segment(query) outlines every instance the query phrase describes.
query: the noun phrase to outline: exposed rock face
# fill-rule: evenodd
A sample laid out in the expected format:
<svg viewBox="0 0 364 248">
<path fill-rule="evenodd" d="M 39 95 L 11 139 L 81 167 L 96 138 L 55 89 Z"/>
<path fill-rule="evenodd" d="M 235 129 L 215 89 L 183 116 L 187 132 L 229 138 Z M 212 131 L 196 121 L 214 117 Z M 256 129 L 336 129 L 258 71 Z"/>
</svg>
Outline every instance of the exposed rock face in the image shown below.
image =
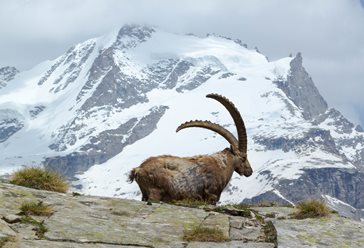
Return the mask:
<svg viewBox="0 0 364 248">
<path fill-rule="evenodd" d="M 320 169 L 309 169 L 297 180 L 280 180 L 276 187 L 285 198 L 290 200 L 290 202 L 282 198 L 275 193 L 270 191 L 248 200 L 243 201 L 246 203 L 253 204 L 257 204 L 265 202 L 276 202 L 280 204 L 291 204 L 291 202 L 300 202 L 309 199 L 321 199 L 328 201 L 325 196 L 327 195 L 340 200 L 348 205 L 344 205 L 336 204 L 331 206 L 334 208 L 342 215 L 359 221 L 363 219 L 364 214 L 362 210 L 364 207 L 364 173 L 356 170 L 352 170 L 333 168 L 322 168 Z"/>
<path fill-rule="evenodd" d="M 280 181 L 279 191 L 293 201 L 298 202 L 310 198 L 320 198 L 321 195 L 329 195 L 345 202 L 359 209 L 364 209 L 364 174 L 355 170 L 348 170 L 333 168 L 323 168 L 321 169 L 312 169 L 306 170 L 299 180 L 284 180 Z"/>
<path fill-rule="evenodd" d="M 14 110 L 10 109 L 1 109 L 0 112 L 0 142 L 4 142 L 5 141 L 14 134 L 20 130 L 24 127 L 24 118 L 21 114 Z"/>
<path fill-rule="evenodd" d="M 318 149 L 334 155 L 341 160 L 341 164 L 354 164 L 358 169 L 345 169 L 335 168 L 333 160 L 323 159 L 309 162 L 313 165 L 311 169 L 303 169 L 303 174 L 297 179 L 292 180 L 284 179 L 274 179 L 271 171 L 265 170 L 259 173 L 275 182 L 273 188 L 276 190 L 271 190 L 250 199 L 245 199 L 244 202 L 256 204 L 269 201 L 289 204 L 296 203 L 309 198 L 322 198 L 328 195 L 349 204 L 351 209 L 349 214 L 344 208 L 342 214 L 359 220 L 364 217 L 361 210 L 364 206 L 362 201 L 363 197 L 362 189 L 364 175 L 362 171 L 364 163 L 363 150 L 364 138 L 360 131 L 361 127 L 356 127 L 337 110 L 328 108 L 327 104 L 318 91 L 309 75 L 302 66 L 302 57 L 300 53 L 290 62 L 290 72 L 285 80 L 281 79 L 274 82 L 290 99 L 296 106 L 300 108 L 304 118 L 312 123 L 312 127 L 297 137 L 286 135 L 272 137 L 265 134 L 257 134 L 252 139 L 267 150 L 281 150 L 285 152 L 294 152 L 300 154 L 310 153 Z M 314 168 L 314 164 L 320 166 L 332 164 L 332 168 Z M 290 102 L 285 102 L 293 114 L 294 109 Z"/>
<path fill-rule="evenodd" d="M 302 57 L 299 52 L 296 57 L 290 62 L 291 69 L 286 81 L 274 81 L 277 85 L 297 106 L 303 110 L 303 115 L 306 119 L 310 120 L 319 115 L 325 113 L 328 107 L 326 102 L 320 94 L 315 86 L 311 77 L 306 71 L 302 65 Z"/>
<path fill-rule="evenodd" d="M 87 170 L 90 166 L 104 162 L 122 151 L 125 146 L 132 144 L 136 141 L 148 135 L 155 129 L 158 122 L 161 117 L 168 108 L 165 106 L 161 106 L 150 109 L 150 113 L 139 120 L 137 118 L 133 118 L 122 124 L 117 129 L 102 131 L 99 135 L 90 138 L 90 143 L 81 147 L 80 152 L 72 153 L 66 156 L 62 156 L 47 158 L 44 163 L 46 167 L 48 167 L 70 177 L 71 177 L 77 173 Z M 64 143 L 62 141 L 58 144 L 53 144 L 53 149 L 63 149 L 60 145 Z"/>
<path fill-rule="evenodd" d="M 298 138 L 281 137 L 273 138 L 268 138 L 270 137 L 256 135 L 254 138 L 255 142 L 264 146 L 269 150 L 283 150 L 284 152 L 293 151 L 299 152 L 303 150 L 308 147 L 323 147 L 326 151 L 337 154 L 340 154 L 337 148 L 334 140 L 330 134 L 330 131 L 317 128 L 311 128 L 308 132 L 303 134 L 302 137 Z"/>
<path fill-rule="evenodd" d="M 340 217 L 335 214 L 333 214 L 326 218 L 312 219 L 305 219 L 301 220 L 291 219 L 289 215 L 295 211 L 295 208 L 273 207 L 259 207 L 254 209 L 264 216 L 275 216 L 272 220 L 277 230 L 278 238 L 278 247 L 345 247 L 358 248 L 364 246 L 364 225 L 363 223 Z"/>
<path fill-rule="evenodd" d="M 227 248 L 242 247 L 269 248 L 275 247 L 273 240 L 268 238 L 266 230 L 267 223 L 252 216 L 245 217 L 222 214 L 216 212 L 156 203 L 149 205 L 143 202 L 110 198 L 103 198 L 84 196 L 73 196 L 69 194 L 62 194 L 36 190 L 0 183 L 0 244 L 4 247 L 94 247 L 146 247 L 150 248 L 169 247 L 216 247 Z M 190 242 L 183 240 L 184 232 L 196 227 L 216 228 L 229 240 L 221 243 L 201 242 L 196 241 Z M 25 221 L 19 210 L 22 203 L 30 201 L 42 203 L 49 206 L 54 212 L 50 217 L 33 216 L 28 217 L 33 221 Z"/>
<path fill-rule="evenodd" d="M 105 162 L 122 151 L 125 146 L 132 144 L 136 141 L 147 136 L 154 131 L 159 120 L 168 108 L 167 106 L 154 106 L 149 109 L 149 113 L 142 118 L 134 117 L 121 124 L 117 128 L 100 131 L 96 131 L 97 127 L 91 127 L 85 123 L 102 112 L 104 116 L 110 117 L 113 113 L 121 112 L 136 105 L 150 102 L 146 94 L 154 89 L 172 89 L 181 93 L 192 90 L 198 87 L 220 71 L 226 69 L 219 59 L 213 56 L 197 58 L 186 57 L 182 59 L 170 58 L 158 60 L 144 68 L 134 62 L 126 52 L 149 40 L 155 31 L 153 28 L 135 25 L 126 25 L 121 28 L 117 34 L 115 40 L 110 47 L 95 52 L 95 40 L 90 40 L 80 45 L 73 47 L 64 55 L 60 57 L 40 80 L 38 84 L 40 85 L 53 80 L 56 85 L 51 91 L 57 93 L 67 88 L 80 75 L 80 71 L 91 56 L 95 56 L 87 75 L 87 79 L 77 95 L 76 102 L 82 106 L 76 110 L 77 115 L 65 124 L 59 127 L 52 135 L 53 143 L 48 147 L 57 152 L 63 152 L 69 149 L 82 139 L 89 140 L 74 152 L 65 155 L 49 157 L 44 160 L 44 165 L 52 168 L 72 178 L 76 172 L 83 172 L 93 165 Z M 47 107 L 37 105 L 30 113 L 34 119 Z M 136 70 L 136 68 L 142 70 L 137 73 L 130 73 L 130 70 Z M 67 65 L 65 70 L 63 65 Z"/>
</svg>

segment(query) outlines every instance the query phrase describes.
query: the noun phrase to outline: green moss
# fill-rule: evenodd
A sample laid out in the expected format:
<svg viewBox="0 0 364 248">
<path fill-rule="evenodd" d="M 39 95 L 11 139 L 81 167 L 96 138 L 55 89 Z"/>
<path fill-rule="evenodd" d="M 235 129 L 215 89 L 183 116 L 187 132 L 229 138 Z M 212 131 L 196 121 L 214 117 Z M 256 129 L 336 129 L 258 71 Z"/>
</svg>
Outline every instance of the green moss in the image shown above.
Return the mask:
<svg viewBox="0 0 364 248">
<path fill-rule="evenodd" d="M 270 218 L 275 218 L 276 216 L 276 214 L 272 212 L 271 213 L 267 213 L 266 212 L 265 217 Z"/>
<path fill-rule="evenodd" d="M 331 237 L 337 237 L 337 233 L 329 232 L 327 231 L 323 231 L 325 232 L 320 232 L 320 234 Z"/>
<path fill-rule="evenodd" d="M 191 241 L 210 242 L 225 242 L 230 240 L 223 234 L 223 231 L 218 228 L 212 228 L 197 226 L 199 227 L 196 227 L 191 230 L 185 230 L 184 233 L 183 240 L 186 241 Z"/>
<path fill-rule="evenodd" d="M 92 238 L 95 240 L 101 240 L 105 237 L 105 233 L 97 232 L 93 232 L 92 234 Z"/>
<path fill-rule="evenodd" d="M 249 205 L 240 203 L 241 204 L 232 204 L 227 206 L 231 206 L 237 209 L 241 209 L 244 210 L 250 208 L 250 206 Z"/>
<path fill-rule="evenodd" d="M 267 242 L 274 243 L 275 245 L 276 248 L 278 244 L 277 235 L 277 231 L 275 227 L 272 222 L 273 221 L 267 221 L 263 227 L 263 229 L 265 236 L 265 241 Z"/>
<path fill-rule="evenodd" d="M 297 234 L 297 238 L 304 241 L 308 242 L 312 244 L 315 244 L 319 242 L 319 240 L 313 236 L 311 235 L 306 234 L 304 235 L 299 234 L 298 236 Z"/>
<path fill-rule="evenodd" d="M 125 211 L 112 211 L 111 214 L 114 215 L 119 216 L 123 216 L 130 217 L 131 215 L 129 212 Z"/>
<path fill-rule="evenodd" d="M 258 211 L 253 211 L 255 215 L 256 220 L 260 222 L 260 223 L 264 223 L 265 222 L 264 217 L 257 212 Z"/>
<path fill-rule="evenodd" d="M 44 224 L 44 221 L 38 221 L 29 216 L 24 216 L 20 219 L 22 224 L 30 224 L 34 226 L 35 226 L 36 235 L 37 235 L 39 239 L 43 239 L 44 237 L 44 235 L 48 230 Z"/>
<path fill-rule="evenodd" d="M 250 218 L 252 217 L 250 209 L 245 209 L 243 208 L 237 209 L 228 205 L 229 206 L 220 206 L 215 208 L 214 211 L 231 215 L 236 216 L 240 216 Z"/>
<path fill-rule="evenodd" d="M 0 237 L 0 248 L 4 246 L 7 242 L 14 242 L 15 240 L 15 238 L 13 237 Z"/>
<path fill-rule="evenodd" d="M 199 200 L 191 199 L 185 199 L 181 200 L 174 200 L 170 202 L 171 204 L 179 206 L 190 207 L 195 208 L 204 207 L 208 205 L 208 202 Z"/>
<path fill-rule="evenodd" d="M 19 196 L 26 197 L 35 198 L 33 194 L 30 192 L 23 190 L 17 189 L 11 190 L 14 191 L 12 192 L 18 195 Z"/>
<path fill-rule="evenodd" d="M 44 169 L 36 167 L 27 167 L 29 168 L 24 168 L 17 171 L 13 174 L 11 178 L 10 183 L 22 186 L 36 189 L 52 191 L 64 193 L 68 191 L 68 185 L 65 180 L 58 173 Z"/>
</svg>

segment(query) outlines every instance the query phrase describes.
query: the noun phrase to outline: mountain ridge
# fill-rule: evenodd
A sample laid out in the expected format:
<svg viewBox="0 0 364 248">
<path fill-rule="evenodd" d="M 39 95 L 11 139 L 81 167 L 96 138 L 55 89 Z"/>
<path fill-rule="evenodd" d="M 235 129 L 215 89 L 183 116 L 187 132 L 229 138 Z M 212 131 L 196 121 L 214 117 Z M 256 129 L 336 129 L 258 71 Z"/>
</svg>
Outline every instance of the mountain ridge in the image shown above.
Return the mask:
<svg viewBox="0 0 364 248">
<path fill-rule="evenodd" d="M 212 133 L 199 130 L 189 130 L 177 135 L 173 132 L 179 124 L 190 119 L 207 119 L 223 125 L 235 134 L 232 121 L 225 110 L 204 99 L 207 93 L 223 94 L 236 104 L 246 122 L 249 141 L 248 150 L 254 173 L 250 178 L 234 177 L 222 197 L 223 202 L 255 201 L 267 199 L 295 202 L 313 195 L 320 197 L 330 196 L 347 203 L 359 210 L 364 208 L 360 193 L 363 180 L 364 150 L 364 135 L 361 126 L 355 126 L 336 110 L 329 107 L 316 88 L 312 79 L 304 68 L 301 54 L 269 62 L 266 57 L 255 50 L 250 50 L 240 42 L 214 35 L 203 37 L 167 33 L 154 27 L 127 25 L 118 30 L 99 38 L 90 39 L 71 48 L 63 55 L 52 61 L 43 63 L 28 72 L 21 73 L 0 90 L 0 138 L 2 149 L 0 156 L 3 165 L 0 169 L 2 175 L 22 165 L 43 164 L 72 178 L 75 186 L 84 193 L 132 198 L 140 198 L 136 184 L 125 184 L 127 172 L 149 156 L 172 154 L 183 156 L 208 153 L 220 150 L 227 146 L 225 141 Z M 337 183 L 329 186 L 319 184 L 329 175 L 336 175 Z M 290 185 L 298 184 L 303 178 L 306 186 L 298 193 L 290 189 Z M 354 175 L 349 182 L 347 175 Z M 354 195 L 349 189 L 354 188 Z"/>
</svg>

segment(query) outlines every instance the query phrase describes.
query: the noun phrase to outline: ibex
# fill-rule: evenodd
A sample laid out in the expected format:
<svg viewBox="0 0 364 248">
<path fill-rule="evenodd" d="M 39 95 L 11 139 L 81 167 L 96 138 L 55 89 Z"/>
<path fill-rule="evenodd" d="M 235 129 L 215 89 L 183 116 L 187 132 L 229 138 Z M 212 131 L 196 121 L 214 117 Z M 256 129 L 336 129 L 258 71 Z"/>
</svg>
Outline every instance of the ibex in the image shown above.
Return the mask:
<svg viewBox="0 0 364 248">
<path fill-rule="evenodd" d="M 133 169 L 128 177 L 130 183 L 135 180 L 138 184 L 142 193 L 142 201 L 159 201 L 170 202 L 174 200 L 192 199 L 193 200 L 205 201 L 211 204 L 215 204 L 219 201 L 221 193 L 229 182 L 234 171 L 241 175 L 248 177 L 252 174 L 252 169 L 247 158 L 247 138 L 245 125 L 239 112 L 232 102 L 223 96 L 216 94 L 208 94 L 206 97 L 214 99 L 221 103 L 229 112 L 233 119 L 237 129 L 238 139 L 230 132 L 220 125 L 207 121 L 198 120 L 186 122 L 177 127 L 176 133 L 182 129 L 192 127 L 206 128 L 215 132 L 222 136 L 230 143 L 230 147 L 210 155 L 201 155 L 190 157 L 179 157 L 166 155 L 148 158 L 138 167 Z"/>
</svg>

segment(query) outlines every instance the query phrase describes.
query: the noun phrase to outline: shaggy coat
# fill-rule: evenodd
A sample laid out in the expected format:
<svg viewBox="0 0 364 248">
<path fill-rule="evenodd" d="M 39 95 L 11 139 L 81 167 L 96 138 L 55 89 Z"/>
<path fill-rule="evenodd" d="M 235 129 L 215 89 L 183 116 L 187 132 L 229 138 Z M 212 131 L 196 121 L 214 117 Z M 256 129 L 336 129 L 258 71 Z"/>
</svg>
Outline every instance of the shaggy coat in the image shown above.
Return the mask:
<svg viewBox="0 0 364 248">
<path fill-rule="evenodd" d="M 219 152 L 209 155 L 204 155 L 189 157 L 164 156 L 152 157 L 143 162 L 139 167 L 133 169 L 130 173 L 129 178 L 129 183 L 135 180 L 138 184 L 142 193 L 142 201 L 162 201 L 169 202 L 175 200 L 191 199 L 205 201 L 214 204 L 218 201 L 223 190 L 229 182 L 235 170 L 239 175 L 250 176 L 252 172 L 247 156 L 247 139 L 245 125 L 239 112 L 232 102 L 220 95 L 214 94 L 208 94 L 207 97 L 218 101 L 228 110 L 234 121 L 237 131 L 238 139 L 228 130 L 218 124 L 207 121 L 196 120 L 183 123 L 177 128 L 177 132 L 183 129 L 193 127 L 197 127 L 211 130 L 221 135 L 229 142 L 231 146 Z"/>
<path fill-rule="evenodd" d="M 202 200 L 212 203 L 216 203 L 220 198 L 221 193 L 228 183 L 234 171 L 234 165 L 237 164 L 236 158 L 228 148 L 224 150 L 207 156 L 197 156 L 184 158 L 173 156 L 164 156 L 152 157 L 143 162 L 138 168 L 134 168 L 130 174 L 129 179 L 130 183 L 135 180 L 138 184 L 142 193 L 142 200 L 160 201 L 169 202 L 173 200 L 191 199 Z"/>
</svg>

